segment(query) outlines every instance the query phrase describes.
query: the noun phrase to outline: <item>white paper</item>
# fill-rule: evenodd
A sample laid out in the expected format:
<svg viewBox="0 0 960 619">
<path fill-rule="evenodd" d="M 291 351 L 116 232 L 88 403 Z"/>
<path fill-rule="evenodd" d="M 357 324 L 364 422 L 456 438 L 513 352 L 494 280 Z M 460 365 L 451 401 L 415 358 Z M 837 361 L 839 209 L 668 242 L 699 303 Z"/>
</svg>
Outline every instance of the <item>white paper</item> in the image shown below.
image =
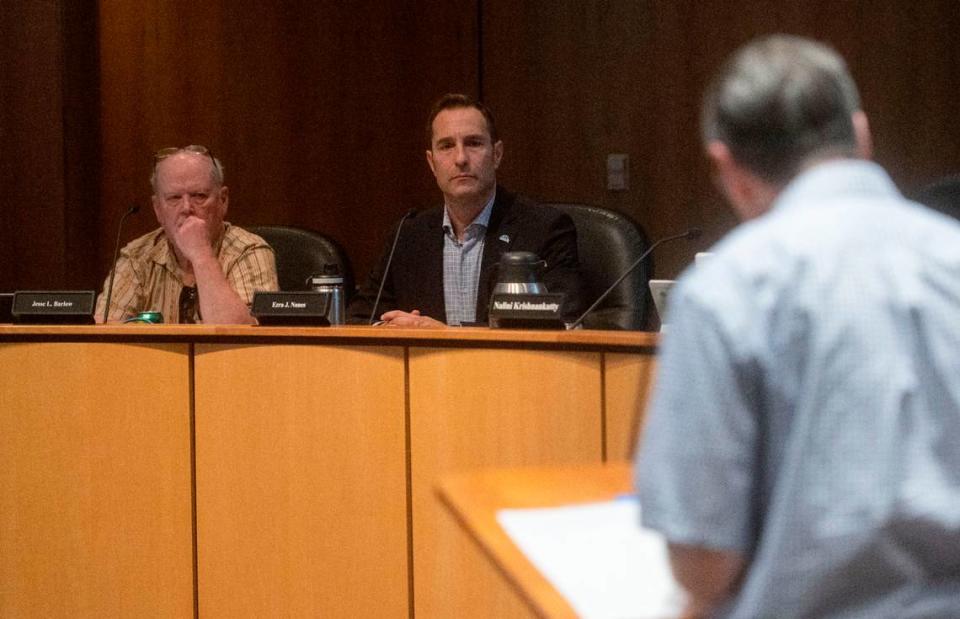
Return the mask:
<svg viewBox="0 0 960 619">
<path fill-rule="evenodd" d="M 679 616 L 686 597 L 670 572 L 665 540 L 659 533 L 640 527 L 640 502 L 633 496 L 607 502 L 576 505 L 557 508 L 507 509 L 497 512 L 498 521 L 515 543 L 538 569 L 564 597 L 580 617 L 592 619 L 660 619 Z"/>
</svg>

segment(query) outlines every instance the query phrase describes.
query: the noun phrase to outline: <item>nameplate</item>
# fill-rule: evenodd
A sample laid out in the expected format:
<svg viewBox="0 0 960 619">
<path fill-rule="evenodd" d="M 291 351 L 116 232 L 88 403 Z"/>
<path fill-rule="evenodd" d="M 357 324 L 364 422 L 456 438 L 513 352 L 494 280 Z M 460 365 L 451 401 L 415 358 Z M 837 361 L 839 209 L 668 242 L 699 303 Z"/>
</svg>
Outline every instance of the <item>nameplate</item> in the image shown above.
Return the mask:
<svg viewBox="0 0 960 619">
<path fill-rule="evenodd" d="M 95 296 L 94 290 L 88 291 L 18 291 L 14 293 L 11 311 L 14 322 L 30 324 L 92 324 Z"/>
<path fill-rule="evenodd" d="M 565 326 L 560 314 L 565 294 L 560 293 L 545 293 L 541 294 L 496 294 L 492 296 L 489 309 L 489 323 L 492 328 L 553 329 L 562 330 Z"/>
<path fill-rule="evenodd" d="M 328 313 L 330 301 L 330 295 L 322 292 L 308 291 L 295 291 L 291 292 L 255 292 L 252 305 L 251 312 L 261 325 L 296 325 L 329 326 Z"/>
</svg>

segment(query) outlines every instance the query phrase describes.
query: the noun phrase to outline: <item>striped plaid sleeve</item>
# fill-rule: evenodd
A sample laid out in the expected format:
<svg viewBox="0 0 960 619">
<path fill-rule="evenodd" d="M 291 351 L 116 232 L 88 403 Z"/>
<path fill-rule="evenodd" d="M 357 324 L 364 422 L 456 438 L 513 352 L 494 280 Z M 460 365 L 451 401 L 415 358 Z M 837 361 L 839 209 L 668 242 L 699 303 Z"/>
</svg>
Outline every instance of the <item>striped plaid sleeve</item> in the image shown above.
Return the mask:
<svg viewBox="0 0 960 619">
<path fill-rule="evenodd" d="M 264 243 L 258 243 L 244 249 L 228 268 L 227 278 L 233 288 L 249 307 L 252 303 L 254 291 L 275 291 L 279 289 L 273 249 Z"/>
<path fill-rule="evenodd" d="M 116 274 L 110 301 L 108 321 L 121 321 L 137 314 L 142 308 L 144 297 L 141 286 L 128 256 L 122 253 L 115 266 Z M 95 318 L 98 322 L 102 320 L 110 276 L 108 272 L 102 291 L 97 300 Z"/>
</svg>

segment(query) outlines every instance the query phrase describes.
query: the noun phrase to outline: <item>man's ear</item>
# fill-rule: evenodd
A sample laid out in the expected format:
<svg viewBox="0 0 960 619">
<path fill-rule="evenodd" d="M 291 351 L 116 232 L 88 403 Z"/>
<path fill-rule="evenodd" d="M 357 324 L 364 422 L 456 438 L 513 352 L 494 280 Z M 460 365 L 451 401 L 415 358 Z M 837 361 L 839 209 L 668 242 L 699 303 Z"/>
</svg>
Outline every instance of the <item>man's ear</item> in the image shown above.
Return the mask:
<svg viewBox="0 0 960 619">
<path fill-rule="evenodd" d="M 151 196 L 151 203 L 152 207 L 158 222 L 162 225 L 161 211 L 160 210 L 162 205 L 161 200 L 156 194 Z"/>
<path fill-rule="evenodd" d="M 706 147 L 706 153 L 714 169 L 718 174 L 728 171 L 733 159 L 732 155 L 727 145 L 722 142 L 717 140 L 713 140 L 708 143 Z"/>
<path fill-rule="evenodd" d="M 732 203 L 736 201 L 742 191 L 740 187 L 739 170 L 727 145 L 719 141 L 710 141 L 706 147 L 706 153 L 713 171 L 714 182 L 728 200 Z"/>
<path fill-rule="evenodd" d="M 776 194 L 775 189 L 737 161 L 726 144 L 717 140 L 707 143 L 706 153 L 713 166 L 716 182 L 741 220 L 748 220 L 763 214 Z"/>
<path fill-rule="evenodd" d="M 497 142 L 493 144 L 494 166 L 495 170 L 499 167 L 503 154 L 503 144 L 502 140 L 498 140 Z"/>
<path fill-rule="evenodd" d="M 433 174 L 436 175 L 435 165 L 433 159 L 432 150 L 427 149 L 425 153 L 427 162 Z"/>
<path fill-rule="evenodd" d="M 857 110 L 851 116 L 856 142 L 858 156 L 864 159 L 872 159 L 873 155 L 873 142 L 868 119 L 865 113 L 861 110 Z"/>
<path fill-rule="evenodd" d="M 226 214 L 228 209 L 229 195 L 228 186 L 222 186 L 219 191 L 219 199 L 221 203 L 222 207 L 221 217 L 224 217 Z"/>
</svg>

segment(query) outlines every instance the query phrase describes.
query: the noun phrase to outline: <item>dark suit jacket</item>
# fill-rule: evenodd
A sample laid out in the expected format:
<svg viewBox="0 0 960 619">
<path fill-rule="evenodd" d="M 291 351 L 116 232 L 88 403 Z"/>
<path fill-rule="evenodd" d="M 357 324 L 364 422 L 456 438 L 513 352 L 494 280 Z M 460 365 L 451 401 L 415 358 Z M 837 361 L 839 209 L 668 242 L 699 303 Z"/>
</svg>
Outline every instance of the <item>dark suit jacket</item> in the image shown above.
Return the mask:
<svg viewBox="0 0 960 619">
<path fill-rule="evenodd" d="M 554 208 L 538 205 L 498 186 L 485 238 L 477 298 L 477 322 L 487 322 L 490 293 L 496 283 L 495 269 L 505 251 L 532 251 L 547 263 L 541 277 L 549 292 L 566 293 L 562 314 L 568 319 L 574 318 L 585 308 L 578 259 L 576 230 L 570 217 Z M 407 220 L 403 226 L 381 300 L 376 310 L 377 316 L 392 309 L 408 311 L 419 309 L 421 314 L 446 322 L 443 280 L 443 208 L 438 206 Z M 353 299 L 347 313 L 349 322 L 368 323 L 393 239 L 392 234 L 381 259 Z"/>
</svg>

